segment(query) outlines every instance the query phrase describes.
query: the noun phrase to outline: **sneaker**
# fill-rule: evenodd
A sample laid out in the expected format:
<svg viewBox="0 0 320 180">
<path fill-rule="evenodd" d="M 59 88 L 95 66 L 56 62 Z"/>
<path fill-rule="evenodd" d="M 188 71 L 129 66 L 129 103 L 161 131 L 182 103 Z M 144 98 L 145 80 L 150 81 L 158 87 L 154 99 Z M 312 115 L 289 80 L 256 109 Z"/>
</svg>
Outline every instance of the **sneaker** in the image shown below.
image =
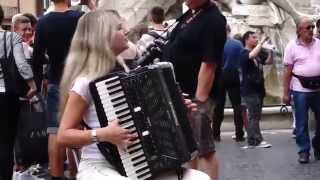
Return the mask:
<svg viewBox="0 0 320 180">
<path fill-rule="evenodd" d="M 269 148 L 273 146 L 271 144 L 266 142 L 267 141 L 263 141 L 258 145 L 256 146 L 258 147 L 265 148 Z"/>
<path fill-rule="evenodd" d="M 301 164 L 305 164 L 309 163 L 309 154 L 307 153 L 300 153 L 299 155 L 298 162 Z"/>
<path fill-rule="evenodd" d="M 246 146 L 242 146 L 241 149 L 253 149 L 257 146 L 247 145 Z"/>
<path fill-rule="evenodd" d="M 314 154 L 315 160 L 320 160 L 320 151 L 314 151 Z"/>
</svg>

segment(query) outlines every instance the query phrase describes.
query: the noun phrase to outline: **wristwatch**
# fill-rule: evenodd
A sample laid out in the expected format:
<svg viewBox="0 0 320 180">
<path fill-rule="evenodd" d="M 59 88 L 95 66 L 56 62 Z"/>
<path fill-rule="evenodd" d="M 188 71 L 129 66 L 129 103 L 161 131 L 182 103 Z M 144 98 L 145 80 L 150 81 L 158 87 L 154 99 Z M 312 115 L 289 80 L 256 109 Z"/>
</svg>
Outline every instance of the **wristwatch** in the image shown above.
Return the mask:
<svg viewBox="0 0 320 180">
<path fill-rule="evenodd" d="M 95 130 L 91 130 L 91 136 L 92 142 L 95 142 L 93 143 L 99 142 L 97 135 L 97 131 Z"/>
</svg>

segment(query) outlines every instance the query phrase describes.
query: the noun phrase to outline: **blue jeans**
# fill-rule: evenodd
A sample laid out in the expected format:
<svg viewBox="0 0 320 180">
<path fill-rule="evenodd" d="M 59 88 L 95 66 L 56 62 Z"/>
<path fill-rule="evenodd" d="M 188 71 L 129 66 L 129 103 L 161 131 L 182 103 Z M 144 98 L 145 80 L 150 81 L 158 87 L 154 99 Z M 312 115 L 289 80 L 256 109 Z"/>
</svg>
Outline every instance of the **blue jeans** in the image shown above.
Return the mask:
<svg viewBox="0 0 320 180">
<path fill-rule="evenodd" d="M 48 121 L 47 122 L 47 133 L 52 134 L 56 134 L 57 132 L 58 127 L 58 123 L 59 99 L 59 85 L 53 84 L 48 84 L 47 101 L 47 117 Z"/>
<path fill-rule="evenodd" d="M 298 153 L 309 153 L 311 146 L 309 134 L 308 121 L 308 113 L 310 107 L 315 114 L 316 124 L 316 128 L 315 135 L 312 141 L 313 141 L 313 147 L 315 151 L 320 151 L 320 124 L 319 126 L 320 120 L 320 92 L 303 92 L 293 91 L 293 99 L 296 111 L 295 110 L 296 126 L 296 144 L 298 145 L 299 149 Z"/>
</svg>

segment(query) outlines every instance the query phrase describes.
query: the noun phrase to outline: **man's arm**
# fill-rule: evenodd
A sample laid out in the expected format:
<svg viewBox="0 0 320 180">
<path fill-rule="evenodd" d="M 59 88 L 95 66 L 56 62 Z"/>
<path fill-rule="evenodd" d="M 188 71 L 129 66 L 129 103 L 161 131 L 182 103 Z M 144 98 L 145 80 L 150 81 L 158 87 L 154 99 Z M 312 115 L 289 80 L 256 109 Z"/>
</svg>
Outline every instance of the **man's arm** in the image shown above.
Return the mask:
<svg viewBox="0 0 320 180">
<path fill-rule="evenodd" d="M 43 79 L 43 64 L 45 64 L 46 58 L 45 56 L 46 46 L 43 34 L 43 29 L 41 21 L 38 22 L 35 34 L 34 50 L 33 53 L 32 67 L 34 74 L 34 75 L 38 90 L 41 90 L 41 82 Z"/>
<path fill-rule="evenodd" d="M 260 52 L 262 48 L 262 45 L 269 39 L 268 37 L 264 37 L 261 41 L 261 42 L 258 43 L 255 48 L 251 51 L 250 51 L 249 55 L 249 59 L 253 60 L 257 57 Z"/>
<path fill-rule="evenodd" d="M 202 62 L 201 65 L 198 75 L 198 82 L 196 92 L 196 99 L 197 99 L 202 102 L 206 101 L 208 98 L 212 88 L 212 86 L 215 78 L 216 66 L 217 68 L 216 64 L 212 63 L 210 63 Z"/>
<path fill-rule="evenodd" d="M 290 93 L 290 84 L 292 76 L 293 65 L 285 65 L 284 69 L 283 80 L 283 96 L 282 100 L 284 104 L 289 104 L 290 98 L 289 91 Z"/>
</svg>

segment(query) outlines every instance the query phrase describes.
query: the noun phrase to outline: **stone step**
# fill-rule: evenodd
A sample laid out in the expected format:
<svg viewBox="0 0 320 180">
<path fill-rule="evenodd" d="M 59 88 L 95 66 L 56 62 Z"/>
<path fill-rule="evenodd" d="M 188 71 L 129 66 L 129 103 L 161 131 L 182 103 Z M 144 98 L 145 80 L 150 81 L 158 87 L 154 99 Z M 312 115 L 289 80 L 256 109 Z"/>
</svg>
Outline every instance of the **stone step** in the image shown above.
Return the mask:
<svg viewBox="0 0 320 180">
<path fill-rule="evenodd" d="M 292 128 L 292 124 L 293 120 L 292 115 L 292 110 L 290 106 L 288 106 L 288 112 L 284 112 L 280 113 L 280 107 L 282 106 L 276 106 L 272 107 L 264 107 L 262 111 L 262 116 L 260 124 L 261 128 L 261 129 L 265 130 L 274 129 L 288 129 Z M 224 120 L 222 124 L 221 130 L 224 131 L 234 131 L 233 112 L 234 111 L 230 108 L 226 108 L 224 112 L 225 116 L 224 115 Z M 309 116 L 310 121 L 309 124 L 312 130 L 315 126 L 314 116 L 311 112 Z"/>
</svg>

